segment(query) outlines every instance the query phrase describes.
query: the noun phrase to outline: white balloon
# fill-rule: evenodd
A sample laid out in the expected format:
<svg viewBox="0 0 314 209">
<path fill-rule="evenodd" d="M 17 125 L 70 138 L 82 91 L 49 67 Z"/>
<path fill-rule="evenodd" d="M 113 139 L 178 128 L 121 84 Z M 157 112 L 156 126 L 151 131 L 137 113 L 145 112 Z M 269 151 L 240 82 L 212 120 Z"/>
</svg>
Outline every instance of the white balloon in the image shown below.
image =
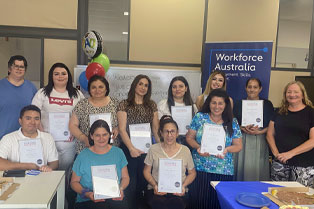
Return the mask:
<svg viewBox="0 0 314 209">
<path fill-rule="evenodd" d="M 82 43 L 82 47 L 85 54 L 90 58 L 92 58 L 95 54 L 97 50 L 99 44 L 97 38 L 96 34 L 92 31 L 88 32 L 87 32 L 83 38 Z"/>
</svg>

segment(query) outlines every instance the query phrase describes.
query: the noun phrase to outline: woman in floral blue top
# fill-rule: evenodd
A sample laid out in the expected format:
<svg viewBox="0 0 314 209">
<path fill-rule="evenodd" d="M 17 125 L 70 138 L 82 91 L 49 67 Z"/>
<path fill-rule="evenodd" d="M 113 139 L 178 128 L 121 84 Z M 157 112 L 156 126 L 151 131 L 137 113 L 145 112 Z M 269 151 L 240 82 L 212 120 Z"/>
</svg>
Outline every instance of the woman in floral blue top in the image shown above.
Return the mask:
<svg viewBox="0 0 314 209">
<path fill-rule="evenodd" d="M 225 91 L 221 89 L 214 89 L 208 96 L 201 110 L 194 117 L 191 123 L 190 128 L 186 136 L 187 143 L 193 148 L 192 154 L 197 172 L 197 176 L 190 189 L 191 199 L 191 205 L 193 205 L 195 209 L 210 209 L 220 208 L 215 190 L 210 185 L 210 181 L 229 181 L 233 180 L 234 168 L 232 154 L 238 152 L 242 149 L 242 136 L 240 128 L 237 121 L 233 116 L 229 97 Z M 200 150 L 204 124 L 214 124 L 223 126 L 226 132 L 225 148 L 222 155 L 211 155 L 208 153 L 201 153 Z"/>
</svg>

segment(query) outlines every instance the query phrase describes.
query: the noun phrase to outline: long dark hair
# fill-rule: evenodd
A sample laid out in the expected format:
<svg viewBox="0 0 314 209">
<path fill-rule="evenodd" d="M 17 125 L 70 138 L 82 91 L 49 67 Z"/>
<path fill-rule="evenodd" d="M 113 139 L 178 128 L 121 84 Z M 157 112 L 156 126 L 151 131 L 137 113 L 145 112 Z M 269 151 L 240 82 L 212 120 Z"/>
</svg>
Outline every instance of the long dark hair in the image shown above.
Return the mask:
<svg viewBox="0 0 314 209">
<path fill-rule="evenodd" d="M 168 101 L 167 99 L 168 107 L 171 114 L 171 106 L 175 106 L 175 104 L 172 92 L 172 86 L 175 81 L 180 81 L 184 83 L 185 87 L 187 87 L 187 91 L 185 92 L 183 100 L 186 106 L 191 105 L 193 106 L 193 99 L 192 101 L 189 85 L 186 79 L 182 76 L 175 76 L 171 81 L 168 90 Z M 192 115 L 193 113 L 193 107 L 192 109 Z"/>
<path fill-rule="evenodd" d="M 109 145 L 111 133 L 110 130 L 108 123 L 106 121 L 99 119 L 101 120 L 96 120 L 92 125 L 89 131 L 88 138 L 88 139 L 90 146 L 93 146 L 94 144 L 94 142 L 92 138 L 91 137 L 94 133 L 97 128 L 103 128 L 108 132 L 110 136 L 109 137 L 108 143 Z"/>
<path fill-rule="evenodd" d="M 53 64 L 49 71 L 48 82 L 48 83 L 43 89 L 44 95 L 48 97 L 50 97 L 50 95 L 54 86 L 53 79 L 53 73 L 56 67 L 57 68 L 63 68 L 67 71 L 68 77 L 68 81 L 66 87 L 67 92 L 68 90 L 68 94 L 70 98 L 78 98 L 78 96 L 79 94 L 77 89 L 73 87 L 72 80 L 72 76 L 67 66 L 63 63 L 56 63 L 54 64 Z"/>
<path fill-rule="evenodd" d="M 130 89 L 128 93 L 128 96 L 127 101 L 129 106 L 135 106 L 135 89 L 140 80 L 144 78 L 148 80 L 148 89 L 146 95 L 144 95 L 143 101 L 143 105 L 146 107 L 151 107 L 151 97 L 152 87 L 152 83 L 148 76 L 147 75 L 139 74 L 134 79 L 130 87 Z"/>
<path fill-rule="evenodd" d="M 230 99 L 228 95 L 225 90 L 221 89 L 215 89 L 211 91 L 206 100 L 200 111 L 200 112 L 205 113 L 211 113 L 210 107 L 210 103 L 213 97 L 218 97 L 223 98 L 226 105 L 224 110 L 222 114 L 223 124 L 224 127 L 227 127 L 227 130 L 226 130 L 230 137 L 233 133 L 232 123 L 233 121 L 233 115 L 231 106 Z"/>
</svg>

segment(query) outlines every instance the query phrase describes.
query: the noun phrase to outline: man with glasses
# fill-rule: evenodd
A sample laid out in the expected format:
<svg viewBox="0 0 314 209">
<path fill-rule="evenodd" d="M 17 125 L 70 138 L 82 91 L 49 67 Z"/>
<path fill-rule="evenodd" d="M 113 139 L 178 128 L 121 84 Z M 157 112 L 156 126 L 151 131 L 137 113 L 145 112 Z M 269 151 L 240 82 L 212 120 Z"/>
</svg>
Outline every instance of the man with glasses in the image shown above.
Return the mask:
<svg viewBox="0 0 314 209">
<path fill-rule="evenodd" d="M 14 131 L 18 130 L 20 126 L 19 121 L 19 113 L 24 106 L 31 104 L 33 97 L 37 91 L 36 87 L 30 81 L 23 79 L 27 68 L 27 61 L 22 55 L 16 55 L 12 56 L 8 62 L 8 76 L 0 81 L 0 140 L 5 135 Z"/>
</svg>

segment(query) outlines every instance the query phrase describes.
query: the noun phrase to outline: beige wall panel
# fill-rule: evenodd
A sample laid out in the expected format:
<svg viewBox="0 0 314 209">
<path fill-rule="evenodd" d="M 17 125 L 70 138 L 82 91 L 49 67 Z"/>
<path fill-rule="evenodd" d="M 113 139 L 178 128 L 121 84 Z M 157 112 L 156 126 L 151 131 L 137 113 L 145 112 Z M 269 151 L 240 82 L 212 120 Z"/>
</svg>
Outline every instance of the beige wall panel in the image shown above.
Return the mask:
<svg viewBox="0 0 314 209">
<path fill-rule="evenodd" d="M 131 0 L 130 19 L 130 61 L 160 62 L 181 63 L 201 63 L 201 54 L 203 30 L 205 0 L 149 0 Z"/>
<path fill-rule="evenodd" d="M 0 10 L 0 25 L 16 26 L 39 27 L 53 28 L 72 29 L 77 29 L 77 18 L 78 0 L 18 0 L 5 0 L 1 3 Z"/>
<path fill-rule="evenodd" d="M 274 41 L 273 46 L 273 53 L 272 66 L 274 66 L 274 59 L 275 55 L 274 51 L 276 43 L 275 43 L 277 31 L 277 27 L 279 6 L 279 0 L 209 0 L 208 7 L 207 29 L 206 42 L 235 41 Z"/>
<path fill-rule="evenodd" d="M 288 83 L 291 81 L 295 80 L 295 76 L 310 76 L 310 72 L 301 72 L 281 71 L 271 71 L 271 75 L 269 91 L 269 100 L 273 102 L 274 107 L 279 107 L 283 96 L 283 90 L 287 83 Z"/>
<path fill-rule="evenodd" d="M 138 65 L 122 64 L 112 64 L 109 66 L 118 67 L 122 67 L 139 68 L 145 68 L 162 69 L 160 70 L 165 69 L 182 70 L 188 70 L 201 71 L 201 68 L 199 67 L 186 67 L 170 66 L 166 66 L 150 65 Z"/>
<path fill-rule="evenodd" d="M 51 67 L 54 63 L 59 62 L 66 64 L 71 72 L 73 78 L 73 70 L 76 65 L 77 61 L 77 41 L 69 40 L 46 39 L 45 38 L 44 44 L 44 49 L 45 47 L 44 54 L 44 84 L 45 86 L 48 82 L 48 74 Z"/>
</svg>

